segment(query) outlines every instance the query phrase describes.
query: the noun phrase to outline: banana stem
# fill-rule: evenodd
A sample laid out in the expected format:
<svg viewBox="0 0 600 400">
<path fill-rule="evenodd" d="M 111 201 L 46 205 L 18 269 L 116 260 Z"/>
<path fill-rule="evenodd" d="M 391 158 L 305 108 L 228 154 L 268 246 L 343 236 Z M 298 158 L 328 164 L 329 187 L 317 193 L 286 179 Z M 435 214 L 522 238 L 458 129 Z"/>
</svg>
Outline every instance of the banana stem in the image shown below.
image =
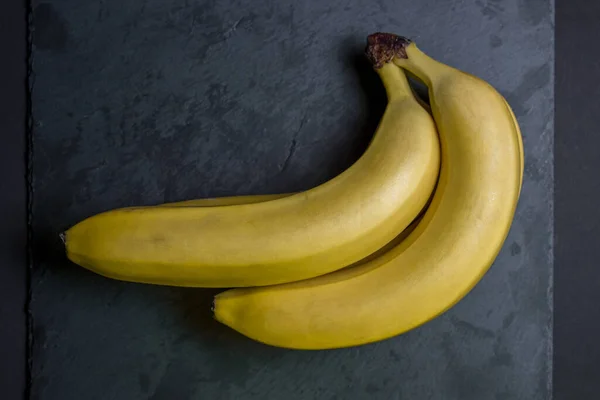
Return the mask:
<svg viewBox="0 0 600 400">
<path fill-rule="evenodd" d="M 417 48 L 414 42 L 405 37 L 389 33 L 384 33 L 378 32 L 368 36 L 366 53 L 368 58 L 375 68 L 379 68 L 388 63 L 392 62 L 398 66 L 409 71 L 431 88 L 432 83 L 430 77 L 447 70 L 447 66 L 442 64 L 428 56 Z"/>
<path fill-rule="evenodd" d="M 392 62 L 394 58 L 407 58 L 406 47 L 411 43 L 412 43 L 410 39 L 400 36 L 394 34 L 378 32 L 370 35 L 367 38 L 367 46 L 365 52 L 368 59 L 376 69 L 380 69 L 386 64 Z"/>
</svg>

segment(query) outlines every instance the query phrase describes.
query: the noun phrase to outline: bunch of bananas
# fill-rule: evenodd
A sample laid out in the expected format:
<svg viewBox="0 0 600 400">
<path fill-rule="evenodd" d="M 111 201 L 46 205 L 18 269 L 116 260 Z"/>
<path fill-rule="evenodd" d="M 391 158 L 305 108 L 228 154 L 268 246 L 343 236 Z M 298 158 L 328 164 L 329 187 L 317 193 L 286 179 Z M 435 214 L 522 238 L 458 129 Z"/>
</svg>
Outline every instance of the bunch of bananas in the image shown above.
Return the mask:
<svg viewBox="0 0 600 400">
<path fill-rule="evenodd" d="M 504 98 L 488 83 L 427 56 L 411 40 L 390 33 L 376 33 L 368 36 L 366 54 L 386 88 L 388 102 L 384 115 L 366 152 L 349 169 L 322 185 L 301 193 L 196 200 L 155 206 L 118 209 L 93 216 L 70 228 L 63 236 L 69 260 L 105 277 L 136 282 L 177 286 L 233 288 L 216 295 L 213 306 L 214 318 L 247 336 L 269 345 L 299 349 L 324 349 L 354 346 L 389 338 L 419 326 L 448 309 L 469 292 L 492 264 L 508 234 L 520 193 L 524 161 L 521 135 L 516 119 Z M 430 107 L 417 100 L 404 72 L 412 73 L 429 88 Z"/>
</svg>

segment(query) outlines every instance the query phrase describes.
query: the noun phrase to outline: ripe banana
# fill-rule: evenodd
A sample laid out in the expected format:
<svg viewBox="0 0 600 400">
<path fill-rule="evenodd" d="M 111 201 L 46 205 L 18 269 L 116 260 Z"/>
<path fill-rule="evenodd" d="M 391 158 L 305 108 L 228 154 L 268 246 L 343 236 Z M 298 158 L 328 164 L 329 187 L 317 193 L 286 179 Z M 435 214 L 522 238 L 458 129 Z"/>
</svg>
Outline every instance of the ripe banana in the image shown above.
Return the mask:
<svg viewBox="0 0 600 400">
<path fill-rule="evenodd" d="M 206 207 L 225 206 L 260 203 L 287 197 L 294 193 L 286 193 L 284 194 L 251 195 L 230 196 L 213 198 L 197 199 L 165 203 L 158 205 L 158 207 Z"/>
<path fill-rule="evenodd" d="M 299 282 L 260 288 L 245 288 L 226 291 L 216 296 L 213 305 L 214 316 L 219 321 L 253 339 L 274 346 L 301 349 L 323 349 L 355 346 L 392 337 L 421 325 L 447 310 L 467 294 L 486 272 L 499 252 L 508 233 L 519 197 L 522 175 L 522 154 L 519 129 L 504 98 L 487 83 L 433 59 L 421 51 L 410 40 L 390 34 L 378 33 L 368 37 L 367 54 L 377 69 L 396 65 L 412 72 L 427 84 L 434 118 L 437 124 L 442 146 L 440 178 L 431 203 L 415 230 L 398 245 L 386 253 L 362 265 Z"/>
<path fill-rule="evenodd" d="M 388 94 L 388 103 L 383 117 L 367 150 L 357 162 L 337 177 L 313 189 L 283 198 L 260 203 L 207 207 L 143 207 L 114 210 L 88 218 L 68 230 L 64 236 L 67 254 L 72 261 L 101 275 L 120 280 L 180 286 L 212 287 L 257 286 L 295 281 L 329 273 L 358 261 L 378 250 L 405 229 L 423 208 L 431 194 L 438 178 L 440 144 L 433 119 L 414 99 L 406 78 L 400 69 L 390 65 L 377 70 Z"/>
</svg>

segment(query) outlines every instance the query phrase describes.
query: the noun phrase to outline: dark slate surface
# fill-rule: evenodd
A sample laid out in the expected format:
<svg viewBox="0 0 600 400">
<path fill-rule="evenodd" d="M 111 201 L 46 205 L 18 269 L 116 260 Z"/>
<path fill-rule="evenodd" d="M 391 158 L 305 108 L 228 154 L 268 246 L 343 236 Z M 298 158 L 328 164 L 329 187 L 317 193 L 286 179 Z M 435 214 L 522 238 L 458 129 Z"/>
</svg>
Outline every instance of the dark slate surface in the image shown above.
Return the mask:
<svg viewBox="0 0 600 400">
<path fill-rule="evenodd" d="M 32 397 L 38 399 L 461 399 L 550 399 L 552 273 L 553 13 L 550 0 L 412 1 L 269 1 L 249 7 L 238 1 L 180 0 L 34 1 L 33 153 L 32 212 L 34 259 L 32 285 Z M 420 328 L 384 342 L 345 350 L 304 352 L 273 348 L 248 340 L 211 320 L 209 306 L 214 291 L 158 287 L 117 282 L 100 277 L 66 262 L 57 234 L 85 217 L 111 208 L 211 196 L 305 190 L 338 174 L 361 155 L 386 104 L 379 82 L 361 56 L 367 34 L 379 29 L 412 36 L 432 56 L 487 79 L 509 99 L 524 132 L 527 165 L 522 196 L 510 237 L 492 269 L 469 295 L 449 312 Z"/>
</svg>

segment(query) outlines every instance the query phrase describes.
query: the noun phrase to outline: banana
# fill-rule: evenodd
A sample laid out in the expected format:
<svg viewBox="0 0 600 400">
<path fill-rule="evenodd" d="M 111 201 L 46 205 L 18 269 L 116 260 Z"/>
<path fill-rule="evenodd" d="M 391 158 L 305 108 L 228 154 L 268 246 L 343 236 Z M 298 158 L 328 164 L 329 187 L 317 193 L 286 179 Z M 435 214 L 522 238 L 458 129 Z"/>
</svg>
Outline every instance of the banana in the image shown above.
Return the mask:
<svg viewBox="0 0 600 400">
<path fill-rule="evenodd" d="M 368 36 L 367 54 L 376 68 L 387 68 L 394 64 L 415 74 L 428 85 L 433 115 L 438 127 L 442 148 L 440 178 L 431 203 L 413 232 L 394 248 L 367 263 L 303 281 L 267 287 L 233 289 L 218 294 L 213 301 L 214 317 L 222 323 L 255 340 L 274 346 L 298 349 L 325 349 L 355 346 L 390 338 L 417 327 L 446 311 L 466 295 L 484 275 L 501 249 L 510 228 L 519 196 L 522 177 L 520 132 L 503 97 L 487 83 L 427 56 L 410 40 L 391 34 L 378 33 Z"/>
<path fill-rule="evenodd" d="M 246 195 L 199 199 L 187 200 L 183 201 L 164 203 L 156 206 L 162 207 L 164 206 L 179 207 L 204 207 L 221 206 L 243 204 L 249 204 L 268 201 L 289 196 L 292 193 L 286 193 L 282 194 L 254 195 Z M 356 265 L 360 265 L 380 256 L 403 241 L 416 227 L 422 218 L 422 215 L 429 205 L 427 204 L 416 219 L 404 230 L 397 236 L 384 246 L 373 253 L 355 263 L 345 268 L 350 268 Z"/>
<path fill-rule="evenodd" d="M 503 97 L 504 102 L 509 110 L 516 130 L 518 134 L 519 147 L 520 157 L 520 180 L 519 185 L 521 189 L 522 184 L 522 180 L 524 171 L 524 147 L 522 137 L 522 135 L 518 121 L 512 109 L 506 100 Z M 432 113 L 431 109 L 429 104 L 421 98 L 417 92 L 413 88 L 413 94 L 418 102 L 424 108 L 430 113 Z M 407 72 L 407 76 L 418 79 L 417 77 L 408 71 Z M 480 79 L 473 75 L 463 71 L 463 73 L 472 77 L 476 79 Z"/>
<path fill-rule="evenodd" d="M 440 164 L 440 145 L 433 118 L 415 101 L 403 71 L 390 64 L 377 70 L 389 96 L 385 113 L 367 150 L 354 165 L 333 179 L 310 190 L 283 198 L 260 203 L 205 207 L 135 207 L 110 211 L 93 216 L 75 225 L 64 234 L 67 257 L 77 264 L 106 277 L 128 281 L 179 286 L 212 287 L 235 287 L 258 286 L 296 281 L 332 272 L 365 258 L 388 243 L 408 226 L 425 206 L 437 181 Z"/>
<path fill-rule="evenodd" d="M 231 196 L 213 198 L 197 199 L 165 203 L 157 205 L 159 207 L 208 207 L 225 206 L 260 203 L 287 197 L 294 193 L 286 193 L 284 194 L 249 195 Z"/>
</svg>

